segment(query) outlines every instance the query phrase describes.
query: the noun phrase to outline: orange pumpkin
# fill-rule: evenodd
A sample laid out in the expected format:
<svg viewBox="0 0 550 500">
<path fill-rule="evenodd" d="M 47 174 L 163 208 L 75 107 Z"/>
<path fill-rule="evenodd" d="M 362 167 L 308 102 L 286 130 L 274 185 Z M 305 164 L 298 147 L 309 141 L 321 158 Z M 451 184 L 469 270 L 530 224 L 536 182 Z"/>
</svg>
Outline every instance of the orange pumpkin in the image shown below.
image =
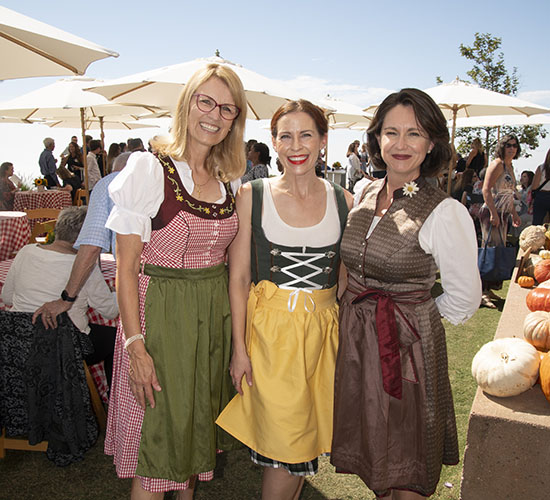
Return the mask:
<svg viewBox="0 0 550 500">
<path fill-rule="evenodd" d="M 532 311 L 543 311 L 550 312 L 550 282 L 541 285 L 531 290 L 528 294 L 526 298 L 526 303 L 528 308 Z"/>
<path fill-rule="evenodd" d="M 535 265 L 534 272 L 534 276 L 538 283 L 541 283 L 550 279 L 550 259 L 543 259 Z"/>
<path fill-rule="evenodd" d="M 543 311 L 536 311 L 528 313 L 524 320 L 523 329 L 524 339 L 531 344 L 538 350 L 546 351 L 550 350 L 550 313 Z"/>
<path fill-rule="evenodd" d="M 540 365 L 539 372 L 539 376 L 541 388 L 547 400 L 550 402 L 550 355 L 547 353 L 542 359 Z"/>
<path fill-rule="evenodd" d="M 526 288 L 530 288 L 534 286 L 535 282 L 533 278 L 529 276 L 520 276 L 517 281 L 518 285 L 521 287 Z"/>
</svg>

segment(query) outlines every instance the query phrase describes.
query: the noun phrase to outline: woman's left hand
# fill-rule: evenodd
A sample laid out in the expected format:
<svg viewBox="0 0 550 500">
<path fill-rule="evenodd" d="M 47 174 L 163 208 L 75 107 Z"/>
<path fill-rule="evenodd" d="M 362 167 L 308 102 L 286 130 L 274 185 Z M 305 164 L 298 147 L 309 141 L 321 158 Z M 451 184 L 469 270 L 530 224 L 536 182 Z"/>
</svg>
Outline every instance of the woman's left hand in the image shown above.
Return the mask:
<svg viewBox="0 0 550 500">
<path fill-rule="evenodd" d="M 514 212 L 512 215 L 513 225 L 515 227 L 519 227 L 521 224 L 521 220 L 518 214 Z"/>
<path fill-rule="evenodd" d="M 246 353 L 234 353 L 231 360 L 230 367 L 230 374 L 235 388 L 240 395 L 243 395 L 242 386 L 243 377 L 245 378 L 249 386 L 252 386 L 252 368 L 250 359 Z"/>
</svg>

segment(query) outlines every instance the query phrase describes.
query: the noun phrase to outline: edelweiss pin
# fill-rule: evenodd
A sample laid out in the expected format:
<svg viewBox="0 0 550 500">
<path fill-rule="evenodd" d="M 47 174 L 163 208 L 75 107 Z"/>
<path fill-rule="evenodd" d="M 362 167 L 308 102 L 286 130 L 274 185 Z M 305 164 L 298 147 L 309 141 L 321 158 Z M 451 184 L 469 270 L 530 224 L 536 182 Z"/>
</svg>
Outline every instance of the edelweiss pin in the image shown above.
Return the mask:
<svg viewBox="0 0 550 500">
<path fill-rule="evenodd" d="M 414 181 L 412 181 L 404 184 L 403 189 L 403 194 L 411 198 L 419 191 L 419 187 L 417 185 Z"/>
</svg>

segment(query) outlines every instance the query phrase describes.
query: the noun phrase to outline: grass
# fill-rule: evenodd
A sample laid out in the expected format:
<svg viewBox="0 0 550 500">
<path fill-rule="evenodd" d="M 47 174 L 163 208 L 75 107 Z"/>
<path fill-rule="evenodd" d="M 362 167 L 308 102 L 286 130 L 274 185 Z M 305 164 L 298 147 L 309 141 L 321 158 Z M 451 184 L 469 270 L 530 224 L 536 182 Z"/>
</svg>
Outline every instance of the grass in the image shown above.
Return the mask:
<svg viewBox="0 0 550 500">
<path fill-rule="evenodd" d="M 111 458 L 103 455 L 103 436 L 87 454 L 84 461 L 62 468 L 55 467 L 42 453 L 7 450 L 5 459 L 0 460 L 0 500 L 42 500 L 48 498 L 80 500 L 111 500 L 129 498 L 130 480 L 117 480 Z M 465 325 L 455 326 L 445 322 L 449 359 L 449 370 L 453 391 L 458 430 L 459 443 L 462 459 L 465 446 L 469 414 L 477 386 L 470 373 L 471 360 L 480 347 L 493 338 L 500 315 L 501 307 L 497 310 L 481 308 Z M 195 500 L 251 500 L 260 498 L 261 469 L 251 463 L 245 449 L 220 455 L 215 479 L 208 483 L 201 483 L 196 491 Z M 371 499 L 375 497 L 356 476 L 335 474 L 327 458 L 321 458 L 319 475 L 307 480 L 300 500 L 355 500 Z M 458 466 L 444 467 L 438 488 L 432 499 L 459 500 L 462 462 Z M 508 282 L 499 295 L 506 296 Z"/>
</svg>

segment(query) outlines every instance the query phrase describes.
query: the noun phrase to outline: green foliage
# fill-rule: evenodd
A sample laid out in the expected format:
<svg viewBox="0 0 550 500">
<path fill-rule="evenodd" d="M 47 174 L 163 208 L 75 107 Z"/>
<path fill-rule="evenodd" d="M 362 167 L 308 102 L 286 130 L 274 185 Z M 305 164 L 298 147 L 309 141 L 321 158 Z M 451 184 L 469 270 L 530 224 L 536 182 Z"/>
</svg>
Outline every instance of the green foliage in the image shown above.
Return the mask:
<svg viewBox="0 0 550 500">
<path fill-rule="evenodd" d="M 502 42 L 501 38 L 493 36 L 487 33 L 475 33 L 475 39 L 472 46 L 466 46 L 461 44 L 459 48 L 462 56 L 474 62 L 473 68 L 467 73 L 470 78 L 481 87 L 487 89 L 509 95 L 516 95 L 519 87 L 519 80 L 516 67 L 509 73 L 504 64 L 504 56 L 502 52 L 495 53 L 500 47 Z"/>
<path fill-rule="evenodd" d="M 516 95 L 519 88 L 519 79 L 516 66 L 510 72 L 505 65 L 503 52 L 498 52 L 501 46 L 502 38 L 494 37 L 488 33 L 475 33 L 475 39 L 471 46 L 460 44 L 460 54 L 473 62 L 473 68 L 466 73 L 472 80 L 482 88 L 509 95 Z M 481 139 L 489 156 L 493 154 L 497 141 L 498 132 L 496 127 L 490 128 L 467 128 L 457 129 L 456 134 L 458 141 L 457 151 L 464 156 L 469 153 L 471 143 L 477 136 Z M 531 126 L 501 127 L 500 134 L 515 133 L 522 147 L 522 156 L 531 157 L 531 152 L 539 147 L 539 139 L 546 137 L 546 131 L 541 125 Z"/>
</svg>

